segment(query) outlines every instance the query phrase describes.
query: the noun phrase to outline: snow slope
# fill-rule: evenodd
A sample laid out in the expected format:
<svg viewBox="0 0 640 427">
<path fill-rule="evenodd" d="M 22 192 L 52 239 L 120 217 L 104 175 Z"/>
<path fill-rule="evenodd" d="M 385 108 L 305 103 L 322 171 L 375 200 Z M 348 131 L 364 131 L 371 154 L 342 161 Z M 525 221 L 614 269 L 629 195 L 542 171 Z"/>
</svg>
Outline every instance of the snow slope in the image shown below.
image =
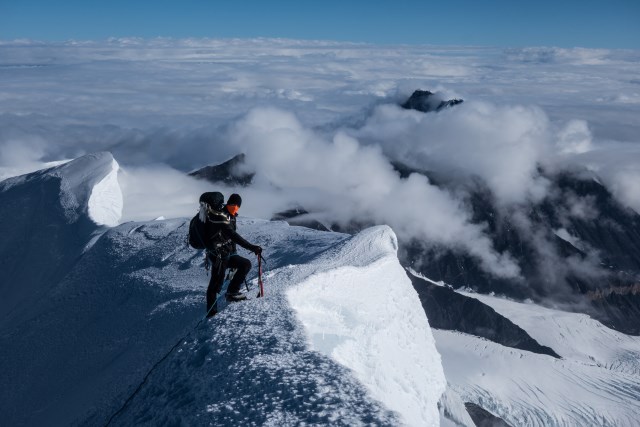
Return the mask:
<svg viewBox="0 0 640 427">
<path fill-rule="evenodd" d="M 322 232 L 262 220 L 240 219 L 239 229 L 246 238 L 263 246 L 268 259 L 265 298 L 234 304 L 193 330 L 204 313 L 204 293 L 207 282 L 200 253 L 185 246 L 187 218 L 123 224 L 112 228 L 100 227 L 96 222 L 108 223 L 117 217 L 117 190 L 113 188 L 115 165 L 109 153 L 82 157 L 61 167 L 5 181 L 0 189 L 2 216 L 17 218 L 19 229 L 2 224 L 6 239 L 1 247 L 3 263 L 15 268 L 2 276 L 2 293 L 15 296 L 10 306 L 3 301 L 0 328 L 0 413 L 5 425 L 104 425 L 133 393 L 155 363 L 178 341 L 179 347 L 154 370 L 127 406 L 113 418 L 111 425 L 278 425 L 319 424 L 352 425 L 438 425 L 437 401 L 444 387 L 443 373 L 424 312 L 420 314 L 418 298 L 397 261 L 395 235 L 387 226 L 369 229 L 356 236 Z M 351 349 L 343 358 L 314 349 L 317 340 L 309 341 L 310 322 L 301 312 L 312 286 L 323 286 L 332 293 L 320 293 L 321 298 L 350 292 L 368 282 L 369 290 L 356 299 L 336 301 L 343 309 L 344 322 L 359 333 L 343 338 Z M 386 387 L 414 398 L 402 406 Z M 318 313 L 336 317 L 334 305 L 317 306 Z M 348 354 L 367 355 L 360 366 Z M 417 363 L 426 370 L 418 374 L 407 369 Z M 30 207 L 31 217 L 19 218 L 24 207 Z M 388 291 L 393 295 L 380 307 L 380 298 Z M 381 312 L 394 322 L 380 322 Z"/>
<path fill-rule="evenodd" d="M 563 357 L 558 359 L 502 346 L 493 342 L 461 333 L 448 331 L 434 331 L 438 349 L 441 354 L 447 380 L 464 401 L 475 403 L 499 416 L 511 425 L 544 426 L 637 426 L 640 419 L 640 338 L 619 333 L 584 315 L 548 309 L 534 304 L 523 304 L 496 297 L 464 292 L 488 305 L 521 327 L 542 344 L 552 348 Z"/>
<path fill-rule="evenodd" d="M 640 378 L 640 337 L 628 335 L 611 329 L 587 315 L 546 308 L 532 303 L 520 303 L 492 296 L 461 292 L 466 295 L 477 299 L 490 306 L 528 332 L 539 342 L 552 348 L 565 359 L 580 362 L 587 365 L 628 374 Z"/>
<path fill-rule="evenodd" d="M 97 153 L 82 157 L 59 166 L 4 180 L 0 184 L 0 229 L 4 235 L 0 242 L 0 318 L 7 326 L 7 319 L 23 320 L 34 310 L 34 306 L 66 273 L 82 254 L 92 237 L 101 232 L 99 225 L 104 222 L 113 223 L 118 215 L 117 203 L 119 191 L 115 178 L 118 167 L 110 153 Z M 105 198 L 111 199 L 107 215 Z"/>
<path fill-rule="evenodd" d="M 207 420 L 224 425 L 296 425 L 303 423 L 334 425 L 400 425 L 438 425 L 437 402 L 445 386 L 440 364 L 424 366 L 439 361 L 432 341 L 416 336 L 415 323 L 426 328 L 425 335 L 429 336 L 426 315 L 406 316 L 401 305 L 387 307 L 389 315 L 399 318 L 399 324 L 382 324 L 378 322 L 379 311 L 365 310 L 375 305 L 365 293 L 359 300 L 334 300 L 335 305 L 314 306 L 319 317 L 342 317 L 357 333 L 343 337 L 345 346 L 366 359 L 376 371 L 368 373 L 374 377 L 362 382 L 359 367 L 342 358 L 309 348 L 307 316 L 300 314 L 300 309 L 309 305 L 308 286 L 315 286 L 338 289 L 345 288 L 345 297 L 359 280 L 354 280 L 353 270 L 360 270 L 362 280 L 380 272 L 379 268 L 386 264 L 394 273 L 369 282 L 369 290 L 383 295 L 389 285 L 401 294 L 415 295 L 395 256 L 395 236 L 388 227 L 376 227 L 351 238 L 342 237 L 321 255 L 302 264 L 289 264 L 271 271 L 266 278 L 267 297 L 231 306 L 216 317 L 191 340 L 185 343 L 186 349 L 172 357 L 158 371 L 119 419 L 126 425 L 149 421 L 151 416 L 168 423 L 189 420 Z M 292 242 L 287 239 L 283 242 L 282 223 L 278 223 L 279 233 L 262 235 L 268 222 L 255 221 L 240 225 L 246 233 L 281 255 Z M 375 379 L 395 390 L 404 388 L 405 395 L 423 399 L 417 411 L 411 404 L 399 408 L 393 395 L 380 394 Z M 415 377 L 427 380 L 421 384 L 411 378 L 412 373 L 406 371 L 418 358 L 427 371 Z M 380 347 L 393 348 L 398 359 L 390 361 Z M 341 305 L 345 309 L 338 316 L 335 309 Z M 406 367 L 399 366 L 396 360 L 406 360 Z M 179 393 L 186 401 L 174 400 Z M 412 338 L 425 345 L 413 345 Z M 358 311 L 360 317 L 350 316 Z"/>
</svg>

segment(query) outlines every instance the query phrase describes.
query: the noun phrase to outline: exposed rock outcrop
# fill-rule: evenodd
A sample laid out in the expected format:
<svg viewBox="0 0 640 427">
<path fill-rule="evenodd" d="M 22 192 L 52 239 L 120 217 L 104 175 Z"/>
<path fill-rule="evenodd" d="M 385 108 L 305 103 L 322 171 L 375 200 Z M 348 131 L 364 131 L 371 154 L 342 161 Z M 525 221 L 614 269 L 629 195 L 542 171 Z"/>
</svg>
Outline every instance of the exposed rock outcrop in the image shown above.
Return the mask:
<svg viewBox="0 0 640 427">
<path fill-rule="evenodd" d="M 445 108 L 451 107 L 465 102 L 461 99 L 443 100 L 440 94 L 424 90 L 415 90 L 408 100 L 401 104 L 401 107 L 405 109 L 412 109 L 426 113 L 431 112 L 437 112 Z"/>
<path fill-rule="evenodd" d="M 244 154 L 240 154 L 227 161 L 218 165 L 207 166 L 189 173 L 188 175 L 214 183 L 219 183 L 221 182 L 228 185 L 234 185 L 247 186 L 251 184 L 255 174 L 242 171 L 242 165 L 244 164 L 245 156 Z"/>
</svg>

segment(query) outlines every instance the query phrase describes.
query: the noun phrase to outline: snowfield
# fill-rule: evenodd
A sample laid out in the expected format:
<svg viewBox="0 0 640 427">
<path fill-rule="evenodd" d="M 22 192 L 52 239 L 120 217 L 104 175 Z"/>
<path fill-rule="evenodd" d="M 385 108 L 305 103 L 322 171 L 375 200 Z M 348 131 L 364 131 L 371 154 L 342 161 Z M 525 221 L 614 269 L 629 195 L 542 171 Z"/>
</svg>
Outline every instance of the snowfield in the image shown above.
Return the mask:
<svg viewBox="0 0 640 427">
<path fill-rule="evenodd" d="M 502 346 L 488 340 L 452 331 L 435 330 L 434 333 L 449 385 L 467 402 L 472 402 L 499 416 L 512 426 L 637 426 L 640 418 L 640 337 L 629 336 L 610 329 L 586 315 L 549 309 L 535 304 L 519 303 L 492 296 L 461 292 L 490 306 L 525 330 L 540 343 L 550 347 L 563 357 L 560 359 Z"/>
<path fill-rule="evenodd" d="M 428 323 L 417 296 L 396 257 L 397 243 L 394 233 L 386 225 L 369 229 L 355 236 L 291 227 L 285 223 L 242 218 L 238 230 L 249 240 L 263 246 L 268 260 L 265 277 L 266 297 L 228 306 L 213 319 L 197 324 L 204 314 L 204 293 L 208 281 L 201 254 L 185 245 L 188 218 L 125 223 L 111 228 L 122 208 L 114 177 L 118 165 L 109 153 L 101 153 L 80 158 L 55 168 L 0 182 L 0 227 L 5 235 L 0 250 L 2 263 L 0 317 L 0 412 L 6 425 L 152 425 L 439 425 L 438 402 L 445 386 L 443 370 Z M 254 278 L 250 295 L 256 292 Z"/>
</svg>

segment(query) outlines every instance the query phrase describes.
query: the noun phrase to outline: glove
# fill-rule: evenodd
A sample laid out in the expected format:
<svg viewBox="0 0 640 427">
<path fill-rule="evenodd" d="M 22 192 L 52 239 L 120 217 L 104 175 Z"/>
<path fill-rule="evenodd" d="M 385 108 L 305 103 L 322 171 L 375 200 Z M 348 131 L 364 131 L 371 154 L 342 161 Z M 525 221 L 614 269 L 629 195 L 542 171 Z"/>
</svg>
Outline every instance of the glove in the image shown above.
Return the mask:
<svg viewBox="0 0 640 427">
<path fill-rule="evenodd" d="M 262 251 L 262 248 L 260 246 L 254 245 L 252 248 L 252 252 L 257 255 L 261 255 Z"/>
</svg>

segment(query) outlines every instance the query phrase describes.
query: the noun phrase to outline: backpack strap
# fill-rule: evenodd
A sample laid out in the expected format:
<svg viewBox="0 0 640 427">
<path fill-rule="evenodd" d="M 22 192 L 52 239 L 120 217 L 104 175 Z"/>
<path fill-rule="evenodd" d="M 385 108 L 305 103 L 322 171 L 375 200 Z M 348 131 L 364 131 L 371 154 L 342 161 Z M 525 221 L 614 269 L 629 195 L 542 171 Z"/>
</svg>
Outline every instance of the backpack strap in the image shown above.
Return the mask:
<svg viewBox="0 0 640 427">
<path fill-rule="evenodd" d="M 208 216 L 207 220 L 211 223 L 216 224 L 230 224 L 231 222 L 229 218 L 224 212 L 216 211 L 209 210 Z"/>
</svg>

